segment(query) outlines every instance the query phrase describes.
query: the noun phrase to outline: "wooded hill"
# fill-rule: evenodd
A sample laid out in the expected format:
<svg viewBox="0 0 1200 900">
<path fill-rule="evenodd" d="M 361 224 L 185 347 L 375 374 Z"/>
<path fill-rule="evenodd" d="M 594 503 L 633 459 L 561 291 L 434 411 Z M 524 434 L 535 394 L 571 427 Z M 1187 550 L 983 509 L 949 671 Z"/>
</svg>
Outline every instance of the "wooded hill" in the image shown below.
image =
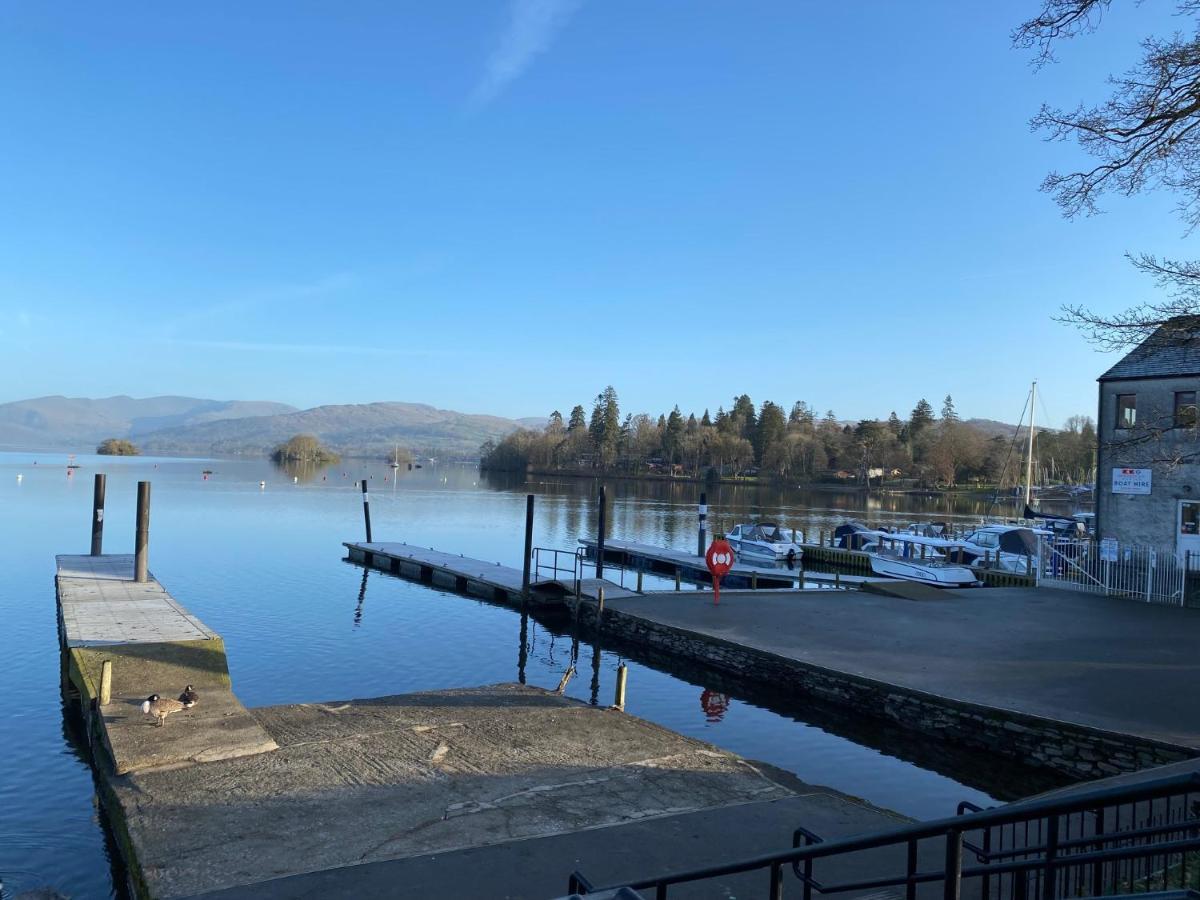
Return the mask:
<svg viewBox="0 0 1200 900">
<path fill-rule="evenodd" d="M 480 448 L 483 467 L 497 470 L 584 471 L 718 477 L 757 475 L 800 481 L 827 479 L 857 480 L 909 478 L 922 485 L 954 486 L 963 482 L 1017 482 L 1025 448 L 1012 427 L 984 420 L 977 424 L 960 419 L 950 396 L 945 397 L 940 414 L 923 398 L 904 419 L 894 412 L 885 420 L 839 421 L 832 409 L 820 417 L 806 401 L 796 401 L 789 411 L 769 400 L 757 407 L 746 394 L 735 398 L 731 408 L 684 417 L 678 407 L 656 418 L 645 414 L 621 416 L 616 390 L 610 386 L 595 398 L 590 415 L 577 405 L 566 420 L 555 410 L 542 430 L 523 429 Z M 1083 482 L 1092 476 L 1096 441 L 1092 420 L 1075 415 L 1062 430 L 1038 429 L 1036 449 L 1044 467 L 1048 458 L 1061 479 Z"/>
</svg>

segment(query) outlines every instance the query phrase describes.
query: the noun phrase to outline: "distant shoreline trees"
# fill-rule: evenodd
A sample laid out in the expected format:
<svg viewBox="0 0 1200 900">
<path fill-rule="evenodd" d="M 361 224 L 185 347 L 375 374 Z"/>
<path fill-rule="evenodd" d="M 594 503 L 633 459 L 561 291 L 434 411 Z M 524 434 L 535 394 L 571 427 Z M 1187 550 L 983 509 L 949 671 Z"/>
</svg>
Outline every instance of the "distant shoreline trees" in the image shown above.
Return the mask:
<svg viewBox="0 0 1200 900">
<path fill-rule="evenodd" d="M 320 464 L 332 464 L 340 461 L 339 455 L 320 444 L 319 440 L 313 435 L 306 435 L 302 434 L 293 437 L 283 444 L 279 445 L 272 453 L 272 458 L 277 462 L 306 462 Z"/>
<path fill-rule="evenodd" d="M 102 442 L 97 448 L 96 453 L 100 455 L 127 456 L 135 456 L 140 455 L 139 449 L 130 441 L 123 439 L 110 438 Z"/>
<path fill-rule="evenodd" d="M 581 405 L 573 408 L 565 425 L 561 411 L 553 410 L 543 431 L 521 429 L 481 447 L 481 468 L 499 471 L 549 471 L 715 479 L 756 476 L 800 482 L 827 480 L 869 485 L 902 478 L 922 487 L 953 487 L 963 482 L 1016 483 L 1023 469 L 1021 451 L 1009 435 L 997 435 L 960 419 L 951 397 L 945 397 L 940 418 L 926 399 L 920 399 L 906 420 L 893 411 L 887 419 L 842 423 L 831 410 L 819 419 L 807 401 L 796 401 L 789 411 L 769 400 L 757 407 L 746 394 L 734 398 L 729 412 L 720 406 L 714 416 L 683 415 L 678 406 L 656 418 L 646 414 L 621 416 L 616 390 L 610 385 L 595 398 L 590 418 Z M 1075 415 L 1062 431 L 1038 430 L 1038 456 L 1045 471 L 1060 480 L 1082 483 L 1092 479 L 1096 439 L 1092 419 Z"/>
</svg>

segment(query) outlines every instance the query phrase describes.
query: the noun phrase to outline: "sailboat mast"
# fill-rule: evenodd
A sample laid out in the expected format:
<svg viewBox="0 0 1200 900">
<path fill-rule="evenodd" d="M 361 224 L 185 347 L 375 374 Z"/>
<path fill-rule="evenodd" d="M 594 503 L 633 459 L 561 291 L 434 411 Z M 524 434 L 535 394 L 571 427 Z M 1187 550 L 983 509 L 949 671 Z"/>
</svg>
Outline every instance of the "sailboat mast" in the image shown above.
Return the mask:
<svg viewBox="0 0 1200 900">
<path fill-rule="evenodd" d="M 1030 424 L 1029 428 L 1026 472 L 1025 499 L 1025 506 L 1029 508 L 1031 501 L 1034 432 L 1036 393 L 1036 380 L 1031 384 L 1030 403 Z"/>
</svg>

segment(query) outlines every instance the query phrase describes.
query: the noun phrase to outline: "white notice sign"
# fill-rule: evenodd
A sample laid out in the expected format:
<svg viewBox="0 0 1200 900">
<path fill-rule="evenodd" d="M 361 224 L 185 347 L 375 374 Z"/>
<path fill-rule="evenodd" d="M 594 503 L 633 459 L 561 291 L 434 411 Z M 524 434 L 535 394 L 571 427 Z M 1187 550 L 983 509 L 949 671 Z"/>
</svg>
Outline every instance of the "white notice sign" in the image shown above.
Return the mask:
<svg viewBox="0 0 1200 900">
<path fill-rule="evenodd" d="M 1128 494 L 1151 495 L 1151 470 L 1147 468 L 1112 468 L 1112 494 Z"/>
<path fill-rule="evenodd" d="M 1114 562 L 1118 561 L 1118 541 L 1114 538 L 1105 538 L 1100 541 L 1100 557 L 1102 561 L 1109 562 Z"/>
</svg>

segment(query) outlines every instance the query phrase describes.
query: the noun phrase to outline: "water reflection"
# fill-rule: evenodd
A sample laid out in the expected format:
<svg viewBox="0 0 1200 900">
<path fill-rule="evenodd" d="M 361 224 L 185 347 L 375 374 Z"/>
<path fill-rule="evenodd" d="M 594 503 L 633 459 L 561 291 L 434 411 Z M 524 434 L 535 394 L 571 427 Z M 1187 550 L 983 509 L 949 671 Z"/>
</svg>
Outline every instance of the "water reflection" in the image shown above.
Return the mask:
<svg viewBox="0 0 1200 900">
<path fill-rule="evenodd" d="M 311 461 L 289 460 L 272 462 L 277 470 L 295 483 L 304 484 L 320 481 L 328 481 L 329 474 L 334 470 L 334 466 L 330 464 L 319 464 Z"/>
</svg>

